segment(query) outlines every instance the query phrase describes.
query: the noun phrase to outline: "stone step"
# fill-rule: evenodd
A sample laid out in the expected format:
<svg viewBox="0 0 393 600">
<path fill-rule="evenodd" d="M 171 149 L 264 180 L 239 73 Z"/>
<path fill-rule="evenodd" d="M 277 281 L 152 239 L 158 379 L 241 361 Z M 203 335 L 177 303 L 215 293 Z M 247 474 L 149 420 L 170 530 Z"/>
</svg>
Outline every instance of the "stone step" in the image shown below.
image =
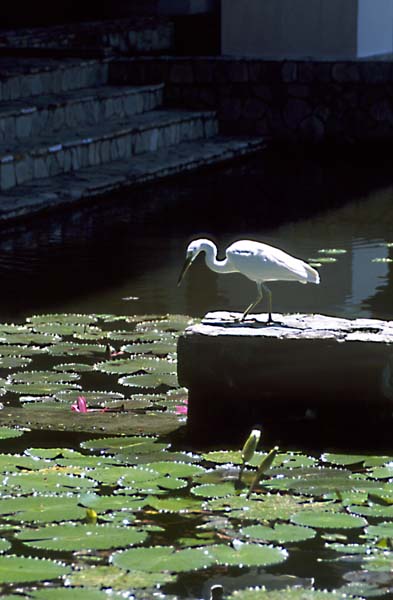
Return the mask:
<svg viewBox="0 0 393 600">
<path fill-rule="evenodd" d="M 84 22 L 26 29 L 10 30 L 0 30 L 0 47 L 40 48 L 44 49 L 57 48 L 70 49 L 81 47 L 86 48 L 109 47 L 114 51 L 126 54 L 145 54 L 165 52 L 169 52 L 173 46 L 174 32 L 174 25 L 168 18 L 157 16 L 145 16 L 119 19 L 89 22 Z"/>
<path fill-rule="evenodd" d="M 98 88 L 88 88 L 60 94 L 45 95 L 6 102 L 0 102 L 0 142 L 9 144 L 16 140 L 22 141 L 33 136 L 39 136 L 48 131 L 55 133 L 65 127 L 72 128 L 96 124 L 108 119 L 118 118 L 122 119 L 157 108 L 162 105 L 164 84 L 139 87 L 123 87 L 105 86 Z"/>
<path fill-rule="evenodd" d="M 153 153 L 147 153 L 132 157 L 132 160 L 119 160 L 96 167 L 90 167 L 71 173 L 59 175 L 45 179 L 38 179 L 28 184 L 18 186 L 0 194 L 0 222 L 6 222 L 89 199 L 102 196 L 102 202 L 109 198 L 104 194 L 119 189 L 136 186 L 200 168 L 211 166 L 262 150 L 267 145 L 264 138 L 229 138 L 221 136 L 215 136 L 208 139 L 184 142 L 161 149 Z"/>
<path fill-rule="evenodd" d="M 43 94 L 61 94 L 69 91 L 103 85 L 108 82 L 108 66 L 111 58 L 97 59 L 88 59 L 84 60 L 72 58 L 65 58 L 58 60 L 47 58 L 12 58 L 0 57 L 0 101 L 12 101 L 33 96 L 39 96 Z"/>
<path fill-rule="evenodd" d="M 98 166 L 111 161 L 126 160 L 135 155 L 155 151 L 168 146 L 190 140 L 207 138 L 216 134 L 218 129 L 218 123 L 214 112 L 162 110 L 163 111 L 153 111 L 125 119 L 109 120 L 93 127 L 90 126 L 73 133 L 66 128 L 56 133 L 38 137 L 32 141 L 26 142 L 22 148 L 20 143 L 8 144 L 0 143 L 0 190 L 6 190 L 33 180 L 75 171 L 92 166 Z"/>
</svg>

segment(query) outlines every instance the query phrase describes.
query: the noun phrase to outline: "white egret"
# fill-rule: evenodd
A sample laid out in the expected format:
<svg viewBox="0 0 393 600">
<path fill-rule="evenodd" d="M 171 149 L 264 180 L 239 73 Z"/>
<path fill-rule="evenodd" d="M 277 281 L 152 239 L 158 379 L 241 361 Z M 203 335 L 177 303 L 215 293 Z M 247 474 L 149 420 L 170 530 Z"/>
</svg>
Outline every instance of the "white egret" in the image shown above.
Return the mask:
<svg viewBox="0 0 393 600">
<path fill-rule="evenodd" d="M 270 290 L 263 282 L 270 281 L 297 281 L 304 284 L 310 282 L 319 284 L 320 280 L 319 273 L 307 263 L 290 255 L 279 249 L 259 242 L 248 240 L 237 241 L 229 246 L 226 250 L 226 257 L 222 260 L 217 260 L 217 247 L 210 239 L 196 239 L 189 244 L 186 251 L 186 259 L 178 280 L 179 285 L 192 263 L 201 252 L 205 252 L 205 261 L 208 268 L 217 273 L 240 273 L 256 283 L 258 292 L 257 298 L 246 309 L 239 321 L 243 321 L 250 311 L 262 300 L 264 291 L 268 297 L 268 324 L 273 323 L 272 314 L 272 295 Z"/>
</svg>

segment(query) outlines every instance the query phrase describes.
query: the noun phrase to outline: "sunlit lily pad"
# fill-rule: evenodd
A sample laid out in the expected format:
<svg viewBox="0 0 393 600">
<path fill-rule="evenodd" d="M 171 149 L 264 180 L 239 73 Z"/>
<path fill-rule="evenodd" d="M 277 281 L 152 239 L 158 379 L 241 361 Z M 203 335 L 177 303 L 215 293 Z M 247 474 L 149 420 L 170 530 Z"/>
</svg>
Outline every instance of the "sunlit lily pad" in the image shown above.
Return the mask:
<svg viewBox="0 0 393 600">
<path fill-rule="evenodd" d="M 161 386 L 174 387 L 178 385 L 177 375 L 174 373 L 145 373 L 147 374 L 134 375 L 122 377 L 118 380 L 121 385 L 129 386 L 147 388 L 157 388 Z"/>
<path fill-rule="evenodd" d="M 339 512 L 315 511 L 304 511 L 294 515 L 289 519 L 292 523 L 305 526 L 326 529 L 336 529 L 359 528 L 365 527 L 368 523 L 364 518 L 350 514 Z"/>
<path fill-rule="evenodd" d="M 29 590 L 29 598 L 36 600 L 51 600 L 54 598 L 57 600 L 108 600 L 108 595 L 106 591 L 101 591 L 94 589 L 87 589 L 60 587 L 54 588 L 42 588 L 32 593 Z M 121 600 L 125 596 L 113 593 L 112 593 L 109 596 L 110 600 Z"/>
<path fill-rule="evenodd" d="M 161 339 L 154 341 L 129 344 L 122 346 L 121 349 L 122 351 L 130 353 L 152 354 L 159 355 L 164 355 L 176 351 L 177 340 L 172 338 L 167 340 Z"/>
<path fill-rule="evenodd" d="M 324 264 L 328 264 L 337 262 L 337 259 L 331 256 L 321 256 L 317 257 L 311 257 L 306 260 L 311 264 L 317 264 L 315 263 Z"/>
<path fill-rule="evenodd" d="M 8 494 L 15 494 L 20 493 L 24 494 L 33 492 L 46 493 L 51 493 L 55 492 L 59 494 L 94 487 L 96 482 L 86 477 L 80 477 L 59 472 L 55 469 L 49 469 L 37 471 L 24 472 L 7 476 L 2 482 L 1 489 Z"/>
<path fill-rule="evenodd" d="M 30 363 L 32 362 L 32 359 L 28 357 L 14 356 L 0 356 L 0 369 L 9 369 L 26 367 Z"/>
<path fill-rule="evenodd" d="M 65 324 L 82 325 L 87 325 L 92 324 L 97 322 L 97 316 L 93 315 L 82 314 L 68 313 L 49 313 L 51 314 L 34 315 L 27 318 L 26 321 L 35 325 L 51 323 Z"/>
<path fill-rule="evenodd" d="M 270 479 L 265 486 L 281 490 L 289 490 L 299 493 L 321 496 L 334 490 L 369 489 L 375 489 L 379 486 L 378 482 L 364 479 L 351 479 L 351 472 L 346 469 L 338 469 L 326 467 L 310 468 L 308 469 L 297 469 L 292 473 L 288 473 L 288 477 L 282 477 L 275 479 Z"/>
<path fill-rule="evenodd" d="M 176 550 L 170 546 L 152 546 L 144 548 L 133 548 L 113 554 L 111 558 L 111 562 L 118 567 L 127 571 L 143 571 L 153 573 L 168 572 L 177 573 L 206 568 L 215 562 L 214 556 L 209 555 L 205 548 L 201 548 Z"/>
<path fill-rule="evenodd" d="M 340 454 L 334 453 L 325 453 L 321 455 L 321 459 L 325 462 L 331 463 L 336 465 L 345 466 L 353 465 L 358 464 L 362 464 L 369 457 L 366 455 Z"/>
<path fill-rule="evenodd" d="M 49 355 L 58 357 L 69 356 L 85 356 L 89 357 L 92 356 L 101 357 L 106 356 L 106 346 L 99 344 L 86 344 L 70 342 L 61 342 L 48 347 L 47 351 Z"/>
<path fill-rule="evenodd" d="M 88 405 L 107 405 L 116 402 L 121 402 L 124 398 L 124 394 L 117 392 L 112 392 L 108 390 L 104 391 L 87 391 L 83 390 L 83 395 L 86 399 Z M 65 402 L 72 404 L 76 402 L 81 393 L 79 390 L 65 390 L 54 394 L 54 397 L 61 402 Z"/>
<path fill-rule="evenodd" d="M 347 253 L 347 250 L 338 248 L 324 248 L 326 249 L 322 249 L 318 250 L 319 253 L 331 255 L 336 255 L 343 254 Z"/>
<path fill-rule="evenodd" d="M 81 447 L 90 450 L 98 450 L 107 453 L 127 450 L 137 453 L 135 454 L 155 451 L 156 448 L 161 448 L 161 443 L 158 443 L 157 438 L 153 437 L 141 436 L 122 437 L 117 437 L 92 439 L 81 443 Z M 164 447 L 168 447 L 169 444 L 164 444 Z"/>
<path fill-rule="evenodd" d="M 35 395 L 42 396 L 49 394 L 53 394 L 70 389 L 81 389 L 80 385 L 74 382 L 62 383 L 53 382 L 21 383 L 15 383 L 11 382 L 6 384 L 6 389 L 11 392 L 18 394 L 29 396 Z"/>
<path fill-rule="evenodd" d="M 19 437 L 23 435 L 24 431 L 19 429 L 15 429 L 8 427 L 0 427 L 0 440 L 6 439 L 15 438 Z"/>
<path fill-rule="evenodd" d="M 288 554 L 285 550 L 279 547 L 275 547 L 264 545 L 260 545 L 256 543 L 239 543 L 233 543 L 233 546 L 226 544 L 221 544 L 208 547 L 207 552 L 214 557 L 216 564 L 230 565 L 242 567 L 247 567 L 256 566 L 260 567 L 282 563 L 286 560 Z"/>
<path fill-rule="evenodd" d="M 201 501 L 194 499 L 183 497 L 169 497 L 161 498 L 152 496 L 146 497 L 146 504 L 160 512 L 186 513 L 195 512 L 202 512 L 202 506 Z"/>
<path fill-rule="evenodd" d="M 3 498 L 0 504 L 0 513 L 2 517 L 9 520 L 14 520 L 23 523 L 23 521 L 48 523 L 51 522 L 59 522 L 69 520 L 79 520 L 85 518 L 85 509 L 79 506 L 78 496 L 52 496 L 38 495 L 40 496 L 16 497 L 7 499 Z"/>
<path fill-rule="evenodd" d="M 36 529 L 25 529 L 15 535 L 18 539 L 28 546 L 49 550 L 66 551 L 107 549 L 128 546 L 141 543 L 146 539 L 147 534 L 132 527 L 128 527 L 124 528 L 111 525 L 62 524 L 60 525 L 52 525 Z"/>
<path fill-rule="evenodd" d="M 43 355 L 46 351 L 46 347 L 37 346 L 33 346 L 4 344 L 0 343 L 0 356 L 4 357 L 7 356 L 13 356 L 28 357 L 35 356 L 39 354 Z"/>
<path fill-rule="evenodd" d="M 143 571 L 125 571 L 114 566 L 97 566 L 93 569 L 83 569 L 72 574 L 68 579 L 69 583 L 74 586 L 104 588 L 109 588 L 115 590 L 125 590 L 132 589 L 153 588 L 176 580 L 176 576 L 165 572 L 161 573 L 156 572 L 150 573 Z M 86 589 L 82 591 L 85 593 Z"/>
<path fill-rule="evenodd" d="M 76 381 L 80 378 L 78 374 L 74 373 L 65 373 L 61 372 L 57 373 L 52 371 L 23 371 L 21 372 L 17 372 L 12 374 L 11 379 L 12 383 L 23 383 L 27 384 L 48 383 L 56 383 L 60 384 L 67 383 Z"/>
<path fill-rule="evenodd" d="M 393 261 L 393 259 L 389 257 L 379 257 L 372 259 L 371 263 L 372 262 L 375 263 L 392 263 Z"/>
<path fill-rule="evenodd" d="M 247 500 L 244 496 L 232 496 L 211 500 L 207 502 L 207 506 L 210 510 L 217 511 L 223 511 L 233 518 L 249 520 L 265 520 L 288 519 L 294 514 L 302 510 L 320 509 L 320 503 L 316 503 L 311 504 L 305 501 L 305 498 L 287 495 L 263 494 L 260 498 Z"/>
<path fill-rule="evenodd" d="M 0 538 L 0 554 L 1 554 L 7 551 L 11 546 L 11 544 L 8 539 Z"/>
<path fill-rule="evenodd" d="M 140 371 L 153 372 L 173 372 L 176 368 L 176 364 L 170 363 L 167 359 L 148 356 L 144 356 L 134 355 L 136 356 L 131 356 L 126 359 L 115 359 L 95 364 L 94 368 L 105 373 L 114 374 L 132 374 Z"/>
<path fill-rule="evenodd" d="M 257 540 L 271 542 L 277 542 L 282 544 L 302 541 L 314 538 L 316 534 L 315 530 L 309 527 L 298 526 L 296 525 L 275 523 L 274 527 L 269 527 L 261 525 L 253 525 L 242 528 L 241 533 L 247 537 Z"/>
<path fill-rule="evenodd" d="M 60 563 L 50 560 L 17 556 L 0 556 L 0 581 L 3 583 L 16 583 L 45 581 L 58 578 L 67 574 L 71 568 Z"/>
<path fill-rule="evenodd" d="M 288 588 L 268 591 L 263 588 L 250 588 L 236 591 L 228 597 L 228 600 L 343 600 L 343 595 L 338 592 L 322 591 L 318 590 L 301 588 L 296 586 Z"/>
<path fill-rule="evenodd" d="M 194 324 L 198 322 L 198 320 L 186 315 L 166 315 L 165 317 L 155 320 L 148 320 L 137 323 L 136 328 L 137 331 L 147 331 L 158 330 L 167 332 L 171 331 L 175 332 L 179 332 Z"/>
<path fill-rule="evenodd" d="M 196 486 L 191 489 L 191 493 L 196 496 L 199 496 L 205 498 L 218 498 L 233 495 L 235 491 L 234 482 L 223 482 L 225 483 L 212 484 L 208 484 Z"/>
<path fill-rule="evenodd" d="M 53 366 L 55 371 L 65 372 L 78 373 L 91 371 L 93 369 L 92 365 L 90 365 L 82 363 L 63 363 L 61 364 Z"/>
</svg>

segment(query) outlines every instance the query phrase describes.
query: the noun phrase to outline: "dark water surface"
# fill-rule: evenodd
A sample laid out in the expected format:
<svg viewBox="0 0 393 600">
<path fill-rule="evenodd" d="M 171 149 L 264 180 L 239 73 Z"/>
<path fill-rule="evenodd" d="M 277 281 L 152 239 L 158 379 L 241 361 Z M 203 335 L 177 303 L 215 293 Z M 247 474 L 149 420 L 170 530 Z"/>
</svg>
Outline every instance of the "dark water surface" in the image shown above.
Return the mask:
<svg viewBox="0 0 393 600">
<path fill-rule="evenodd" d="M 242 310 L 255 295 L 255 285 L 240 275 L 218 275 L 209 271 L 200 257 L 180 289 L 176 284 L 186 245 L 193 238 L 205 236 L 216 240 L 222 256 L 226 246 L 236 239 L 247 238 L 260 240 L 277 246 L 303 259 L 318 258 L 320 249 L 337 248 L 347 250 L 346 254 L 337 255 L 337 261 L 320 267 L 321 283 L 319 287 L 285 283 L 272 284 L 275 311 L 319 312 L 350 317 L 372 317 L 388 319 L 393 317 L 391 264 L 372 260 L 389 258 L 393 251 L 385 244 L 393 241 L 393 173 L 387 152 L 371 150 L 355 152 L 347 150 L 338 154 L 307 156 L 292 154 L 264 153 L 237 164 L 164 182 L 153 186 L 124 192 L 83 207 L 31 220 L 27 223 L 3 230 L 0 237 L 0 276 L 3 292 L 0 297 L 0 321 L 18 320 L 32 313 L 60 311 L 134 313 L 184 313 L 199 316 L 216 309 Z"/>
</svg>

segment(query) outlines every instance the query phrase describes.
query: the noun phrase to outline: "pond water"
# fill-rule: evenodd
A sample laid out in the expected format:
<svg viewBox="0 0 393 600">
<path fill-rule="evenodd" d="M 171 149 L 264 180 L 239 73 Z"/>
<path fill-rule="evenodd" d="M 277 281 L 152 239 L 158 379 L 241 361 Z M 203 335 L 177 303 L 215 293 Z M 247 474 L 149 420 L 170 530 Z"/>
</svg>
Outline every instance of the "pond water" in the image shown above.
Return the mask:
<svg viewBox="0 0 393 600">
<path fill-rule="evenodd" d="M 197 318 L 214 309 L 243 310 L 255 295 L 254 284 L 237 275 L 216 275 L 199 259 L 179 289 L 176 284 L 187 243 L 195 237 L 213 237 L 221 251 L 237 238 L 259 239 L 305 259 L 320 263 L 321 286 L 272 283 L 274 312 L 314 312 L 349 317 L 392 318 L 393 178 L 387 152 L 347 152 L 312 156 L 270 152 L 218 169 L 119 194 L 90 205 L 3 229 L 0 244 L 0 274 L 3 292 L 0 298 L 0 322 L 23 322 L 28 315 L 51 313 L 79 313 L 143 315 L 185 314 Z M 114 527 L 105 535 L 136 535 L 134 543 L 152 547 L 173 544 L 180 548 L 213 543 L 212 548 L 184 556 L 187 568 L 166 558 L 180 578 L 170 576 L 161 596 L 173 594 L 183 598 L 207 598 L 211 584 L 223 584 L 227 593 L 262 584 L 270 590 L 284 585 L 337 589 L 349 583 L 348 591 L 372 597 L 391 594 L 393 560 L 389 522 L 392 517 L 392 457 L 351 457 L 332 454 L 322 457 L 280 453 L 270 478 L 248 503 L 233 483 L 241 460 L 239 452 L 186 457 L 180 444 L 178 463 L 156 457 L 159 449 L 149 446 L 142 462 L 112 443 L 108 451 L 99 439 L 82 446 L 86 456 L 58 453 L 59 446 L 81 451 L 79 443 L 93 434 L 34 432 L 0 442 L 0 468 L 8 474 L 6 452 L 21 452 L 33 446 L 36 466 L 25 456 L 27 472 L 47 459 L 55 470 L 83 468 L 86 489 L 66 493 L 71 480 L 60 481 L 61 505 L 53 508 L 52 521 L 44 508 L 22 506 L 24 496 L 37 489 L 42 495 L 42 473 L 32 482 L 26 474 L 19 490 L 11 476 L 2 479 L 2 495 L 21 493 L 21 517 L 0 508 L 0 540 L 6 553 L 0 565 L 0 578 L 9 576 L 7 558 L 10 554 L 62 560 L 86 570 L 71 574 L 71 585 L 81 586 L 82 597 L 99 599 L 90 591 L 98 588 L 99 577 L 112 582 L 128 564 L 127 576 L 117 582 L 117 590 L 134 590 L 131 578 L 135 564 L 157 559 L 148 554 L 114 553 L 115 573 L 102 571 L 111 552 L 107 541 L 92 542 L 91 551 L 76 534 L 86 507 L 101 507 L 102 522 L 84 534 L 92 538 L 106 526 Z M 103 373 L 116 375 L 106 365 L 94 373 L 81 374 L 90 391 Z M 51 368 L 64 359 L 56 355 L 37 358 L 40 370 Z M 40 585 L 27 588 L 35 599 L 57 597 Z M 128 525 L 135 515 L 119 513 L 119 499 L 137 515 L 138 532 Z M 151 569 L 144 577 L 165 585 L 162 570 Z M 60 528 L 46 542 L 41 527 L 44 522 Z M 73 501 L 80 511 L 80 493 L 84 503 L 78 518 L 69 516 Z M 0 587 L 1 594 L 21 593 L 10 579 L 12 585 Z M 132 477 L 141 477 L 144 461 L 151 470 L 151 481 Z M 243 527 L 257 524 L 271 528 L 246 533 Z M 104 449 L 103 465 L 88 453 Z M 135 594 L 138 599 L 154 597 L 152 590 Z M 248 487 L 255 471 L 247 469 L 244 478 Z M 259 541 L 277 544 L 273 549 L 260 548 Z M 239 551 L 247 568 L 242 568 L 233 552 Z M 124 537 L 112 547 L 128 547 Z M 259 454 L 251 465 L 257 467 L 264 455 Z M 73 588 L 66 597 L 80 598 Z M 374 559 L 373 568 L 367 569 L 367 559 Z M 326 598 L 313 593 L 302 598 Z M 54 525 L 63 519 L 73 525 Z M 284 527 L 280 536 L 272 527 Z M 301 598 L 281 593 L 280 598 Z M 261 597 L 243 595 L 238 600 Z M 17 567 L 29 570 L 29 562 Z M 181 401 L 174 395 L 171 406 Z"/>
<path fill-rule="evenodd" d="M 0 276 L 3 292 L 0 298 L 0 320 L 21 318 L 34 312 L 77 311 L 147 313 L 184 313 L 199 317 L 214 309 L 242 310 L 255 295 L 255 285 L 239 275 L 218 275 L 207 270 L 201 256 L 180 289 L 175 286 L 187 243 L 195 237 L 213 237 L 222 255 L 226 246 L 234 240 L 244 238 L 256 239 L 279 247 L 303 259 L 321 259 L 320 249 L 343 248 L 347 253 L 335 255 L 336 261 L 320 266 L 321 282 L 320 287 L 281 283 L 272 284 L 275 311 L 317 312 L 350 317 L 364 316 L 390 319 L 392 315 L 391 288 L 393 284 L 389 262 L 384 262 L 393 252 L 386 244 L 393 241 L 393 180 L 387 155 L 347 155 L 332 156 L 259 155 L 242 163 L 120 194 L 97 204 L 62 214 L 33 220 L 26 229 L 22 226 L 2 232 L 0 244 Z"/>
</svg>

